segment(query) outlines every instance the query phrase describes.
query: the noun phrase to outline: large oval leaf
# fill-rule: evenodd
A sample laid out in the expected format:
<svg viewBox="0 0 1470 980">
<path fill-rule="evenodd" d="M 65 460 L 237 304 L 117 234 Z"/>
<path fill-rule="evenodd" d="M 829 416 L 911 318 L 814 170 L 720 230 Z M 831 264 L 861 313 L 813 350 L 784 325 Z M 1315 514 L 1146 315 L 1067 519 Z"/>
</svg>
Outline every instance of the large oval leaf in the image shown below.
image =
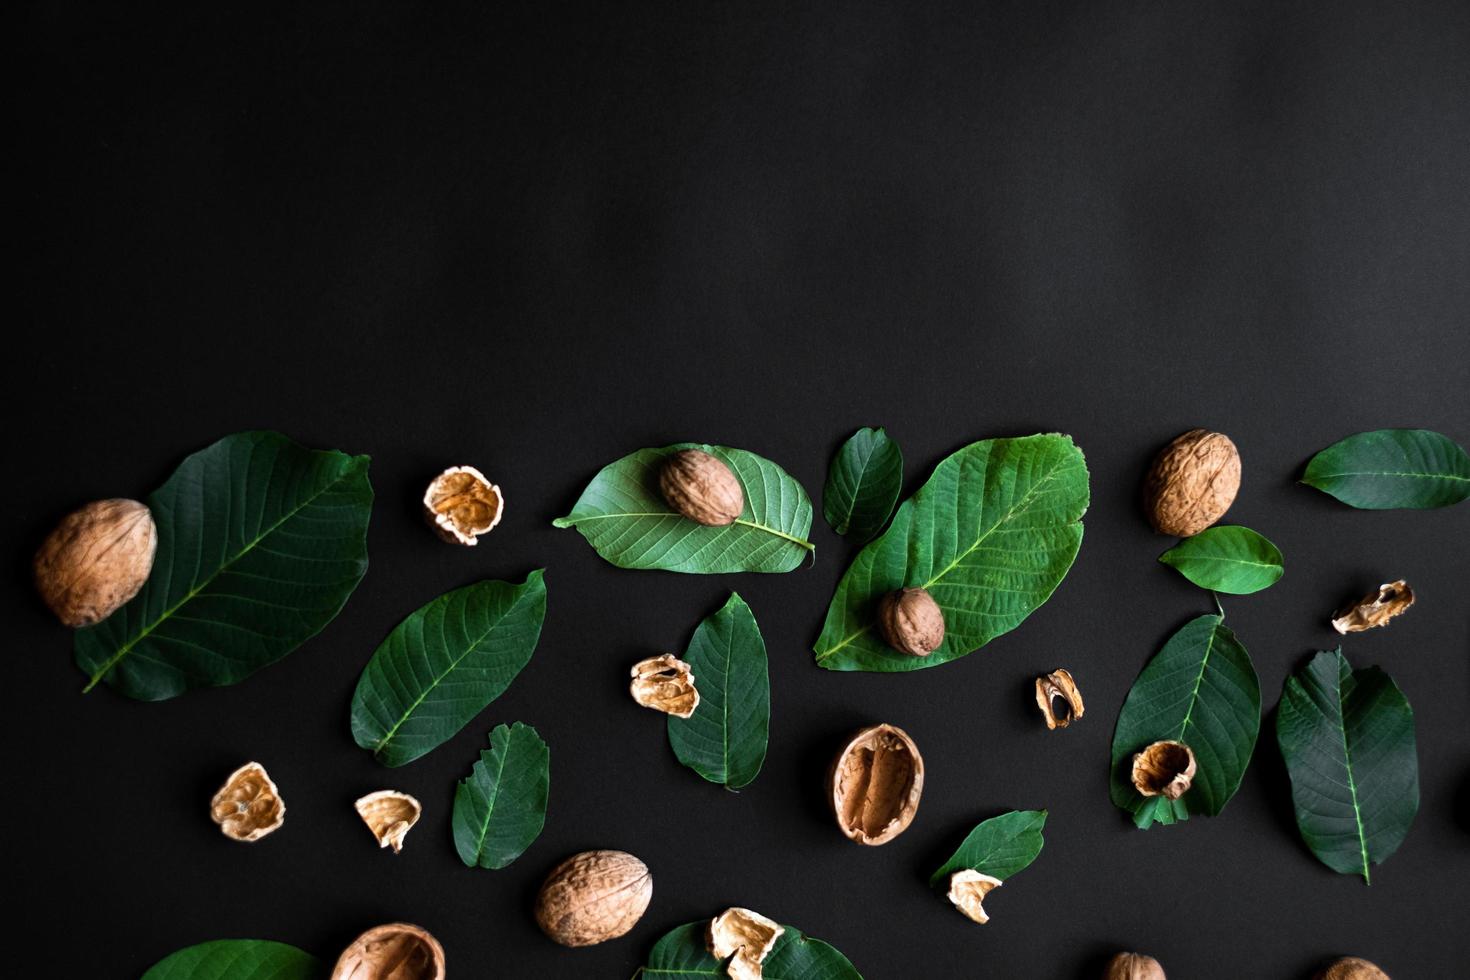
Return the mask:
<svg viewBox="0 0 1470 980">
<path fill-rule="evenodd" d="M 322 629 L 340 610 L 367 569 L 366 534 L 373 497 L 368 480 L 368 457 L 307 449 L 275 432 L 248 432 L 229 436 L 188 457 L 147 502 L 158 528 L 158 546 L 150 578 L 137 596 L 105 621 L 75 634 L 75 663 L 89 675 L 88 691 L 102 679 L 120 693 L 142 700 L 166 700 L 194 687 L 231 685 L 281 658 Z"/>
<path fill-rule="evenodd" d="M 1218 815 L 1238 788 L 1256 743 L 1260 721 L 1259 681 L 1247 652 L 1223 622 L 1223 615 L 1204 615 L 1184 625 L 1143 669 L 1127 696 L 1116 725 L 1112 747 L 1111 797 L 1117 806 L 1133 814 L 1135 823 L 1145 830 L 1155 821 L 1168 825 L 1194 814 Z M 1139 795 L 1130 780 L 1131 757 L 1156 740 L 1181 741 L 1192 749 L 1199 767 L 1191 788 L 1177 800 Z"/>
<path fill-rule="evenodd" d="M 796 568 L 815 551 L 808 540 L 813 508 L 803 488 L 779 466 L 750 452 L 720 446 L 686 443 L 660 448 L 639 450 L 602 468 L 586 488 L 569 515 L 552 521 L 557 528 L 575 527 L 602 557 L 618 567 L 698 573 L 753 572 L 785 572 Z M 734 524 L 717 528 L 701 525 L 676 513 L 663 498 L 657 484 L 662 461 L 670 454 L 688 448 L 704 450 L 725 462 L 740 480 L 745 494 L 745 511 Z"/>
<path fill-rule="evenodd" d="M 1419 796 L 1415 731 L 1411 706 L 1388 674 L 1375 667 L 1353 671 L 1340 651 L 1319 653 L 1301 671 L 1287 679 L 1278 712 L 1277 736 L 1290 776 L 1297 823 L 1303 839 L 1322 862 L 1339 873 L 1358 874 L 1370 881 L 1369 863 L 1381 863 L 1401 845 L 1418 810 Z"/>
<path fill-rule="evenodd" d="M 457 785 L 452 816 L 452 830 L 456 850 L 464 865 L 500 870 L 518 858 L 540 834 L 544 826 L 549 790 L 549 749 L 534 728 L 517 722 L 513 726 L 499 725 L 489 734 L 490 750 L 482 750 L 470 776 Z"/>
<path fill-rule="evenodd" d="M 764 962 L 762 973 L 764 980 L 862 980 L 861 976 L 847 958 L 827 943 L 805 936 L 793 927 L 784 926 L 785 930 Z M 727 978 L 725 967 L 709 953 L 705 943 L 707 922 L 695 922 L 680 926 L 663 936 L 654 946 L 647 965 L 641 968 L 637 975 L 651 980 L 698 977 Z"/>
<path fill-rule="evenodd" d="M 1354 507 L 1365 509 L 1434 508 L 1452 505 L 1470 498 L 1470 455 L 1454 441 L 1436 432 L 1419 429 L 1387 429 L 1355 434 L 1319 452 L 1310 460 L 1301 482 L 1321 490 Z"/>
<path fill-rule="evenodd" d="M 1249 528 L 1232 525 L 1214 526 L 1183 541 L 1160 556 L 1159 561 L 1175 569 L 1191 582 L 1205 589 L 1228 594 L 1249 594 L 1263 590 L 1279 580 L 1284 571 L 1281 553 L 1272 542 Z"/>
<path fill-rule="evenodd" d="M 1039 854 L 1044 844 L 1042 833 L 1047 815 L 1045 810 L 1011 811 L 983 821 L 973 829 L 950 859 L 931 876 L 930 887 L 938 887 L 956 871 L 972 869 L 999 879 L 1003 881 L 1031 864 Z"/>
<path fill-rule="evenodd" d="M 842 445 L 830 467 L 823 495 L 824 517 L 835 532 L 841 535 L 851 534 L 859 543 L 869 540 L 881 530 L 891 514 L 901 489 L 903 473 L 903 461 L 899 445 L 888 437 L 882 428 L 861 428 Z"/>
<path fill-rule="evenodd" d="M 1040 435 L 975 442 L 942 461 L 922 488 L 900 506 L 888 530 L 859 553 L 840 582 L 814 649 L 818 665 L 833 670 L 907 671 L 931 667 L 957 659 L 1017 626 L 1052 594 L 1075 559 L 1083 534 L 1081 518 L 1089 503 L 1088 474 L 1082 454 L 1067 435 Z M 926 588 L 943 611 L 947 633 L 941 646 L 927 657 L 915 657 L 891 651 L 874 627 L 877 603 L 887 591 L 914 586 Z"/>
<path fill-rule="evenodd" d="M 175 952 L 156 964 L 145 973 L 142 980 L 322 980 L 328 971 L 316 958 L 290 945 L 266 940 L 217 940 L 188 947 Z"/>
<path fill-rule="evenodd" d="M 542 570 L 536 570 L 519 586 L 500 581 L 485 581 L 446 593 L 412 613 L 387 636 L 363 671 L 353 697 L 351 716 L 352 733 L 358 745 L 371 750 L 383 765 L 399 766 L 415 760 L 453 736 L 507 688 L 531 657 L 538 641 L 546 609 L 546 592 Z"/>
<path fill-rule="evenodd" d="M 679 761 L 710 781 L 736 791 L 753 781 L 761 769 L 767 749 L 770 713 L 770 693 L 766 647 L 753 613 L 739 595 L 733 593 L 725 606 L 702 621 L 695 631 L 683 660 L 689 663 L 700 698 L 699 706 L 688 720 L 670 714 L 667 724 L 669 741 Z"/>
</svg>

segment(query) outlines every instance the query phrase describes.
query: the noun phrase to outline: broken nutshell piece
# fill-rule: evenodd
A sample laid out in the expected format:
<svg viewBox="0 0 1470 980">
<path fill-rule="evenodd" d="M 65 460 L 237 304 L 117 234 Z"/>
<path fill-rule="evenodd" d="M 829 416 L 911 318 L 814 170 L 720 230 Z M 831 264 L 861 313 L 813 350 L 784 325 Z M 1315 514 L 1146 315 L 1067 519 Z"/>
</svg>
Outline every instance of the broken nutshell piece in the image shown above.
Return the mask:
<svg viewBox="0 0 1470 980">
<path fill-rule="evenodd" d="M 904 588 L 886 594 L 880 601 L 878 612 L 878 627 L 886 643 L 899 652 L 920 657 L 928 656 L 942 644 L 945 634 L 945 623 L 942 609 L 924 588 Z"/>
<path fill-rule="evenodd" d="M 974 869 L 962 869 L 951 874 L 949 880 L 948 898 L 960 912 L 973 921 L 983 924 L 989 922 L 989 917 L 983 906 L 983 901 L 990 891 L 1002 885 L 1002 880 Z"/>
<path fill-rule="evenodd" d="M 423 504 L 426 518 L 443 540 L 467 546 L 476 546 L 478 536 L 489 532 L 498 524 L 503 514 L 504 500 L 500 487 L 491 483 L 476 467 L 456 466 L 445 470 L 430 483 L 423 497 Z"/>
<path fill-rule="evenodd" d="M 151 573 L 157 545 L 157 529 L 148 507 L 137 501 L 119 498 L 92 502 L 67 515 L 45 539 L 33 559 L 34 582 L 44 602 L 65 626 L 79 628 L 99 623 L 135 596 L 142 588 Z"/>
<path fill-rule="evenodd" d="M 904 730 L 888 724 L 880 724 L 860 730 L 842 747 L 828 773 L 829 798 L 839 827 L 848 838 L 860 844 L 877 846 L 894 839 L 908 827 L 917 812 L 924 783 L 924 764 L 916 744 Z"/>
<path fill-rule="evenodd" d="M 422 810 L 420 803 L 411 795 L 391 790 L 382 790 L 367 795 L 354 802 L 355 809 L 378 841 L 380 848 L 392 847 L 395 854 L 401 852 L 404 838 L 420 817 Z"/>
<path fill-rule="evenodd" d="M 255 762 L 249 762 L 234 771 L 211 800 L 211 816 L 228 838 L 244 842 L 256 841 L 280 828 L 284 822 L 285 807 L 276 785 L 261 765 Z"/>
<path fill-rule="evenodd" d="M 1067 727 L 1072 721 L 1083 717 L 1084 711 L 1083 699 L 1069 671 L 1059 668 L 1048 674 L 1038 677 L 1035 683 L 1036 701 L 1044 717 L 1048 730 Z"/>
<path fill-rule="evenodd" d="M 444 980 L 446 973 L 445 956 L 442 946 L 430 933 L 418 926 L 405 923 L 393 923 L 376 927 L 365 932 L 344 950 L 333 969 L 330 980 Z"/>
<path fill-rule="evenodd" d="M 1175 801 L 1190 788 L 1197 769 L 1194 753 L 1184 743 L 1176 741 L 1158 741 L 1151 744 L 1133 757 L 1131 777 L 1133 784 L 1139 793 L 1145 797 L 1160 796 Z"/>
<path fill-rule="evenodd" d="M 1216 523 L 1229 509 L 1238 491 L 1241 477 L 1241 462 L 1237 448 L 1227 435 L 1195 428 L 1177 437 L 1157 455 L 1146 477 L 1143 490 L 1145 511 L 1156 532 L 1189 538 Z"/>
<path fill-rule="evenodd" d="M 1317 974 L 1314 980 L 1389 980 L 1388 975 L 1373 963 L 1357 957 L 1344 957 L 1335 961 Z"/>
<path fill-rule="evenodd" d="M 1404 579 L 1381 585 L 1376 591 L 1365 596 L 1357 602 L 1337 613 L 1332 620 L 1332 626 L 1340 634 L 1363 631 L 1387 625 L 1389 621 L 1406 611 L 1414 604 L 1415 598 L 1412 590 Z"/>
<path fill-rule="evenodd" d="M 743 489 L 737 477 L 727 464 L 715 456 L 700 450 L 688 449 L 671 454 L 663 463 L 659 476 L 660 491 L 668 504 L 685 517 L 706 526 L 726 526 L 735 522 L 743 511 L 745 504 Z"/>
<path fill-rule="evenodd" d="M 1157 960 L 1150 956 L 1133 952 L 1123 952 L 1115 955 L 1106 965 L 1102 980 L 1166 980 L 1165 973 Z"/>
<path fill-rule="evenodd" d="M 707 931 L 706 942 L 711 955 L 723 962 L 729 957 L 725 972 L 733 980 L 761 980 L 763 961 L 785 929 L 773 920 L 747 909 L 731 907 L 712 919 Z"/>
<path fill-rule="evenodd" d="M 668 653 L 643 660 L 632 667 L 630 689 L 634 699 L 639 705 L 685 719 L 692 717 L 700 702 L 700 697 L 690 665 Z"/>
<path fill-rule="evenodd" d="M 597 850 L 580 853 L 567 858 L 552 870 L 539 889 L 534 908 L 536 921 L 546 935 L 561 945 L 575 947 L 594 945 L 626 934 L 641 918 L 652 896 L 652 876 L 646 865 L 632 854 L 613 850 Z"/>
</svg>

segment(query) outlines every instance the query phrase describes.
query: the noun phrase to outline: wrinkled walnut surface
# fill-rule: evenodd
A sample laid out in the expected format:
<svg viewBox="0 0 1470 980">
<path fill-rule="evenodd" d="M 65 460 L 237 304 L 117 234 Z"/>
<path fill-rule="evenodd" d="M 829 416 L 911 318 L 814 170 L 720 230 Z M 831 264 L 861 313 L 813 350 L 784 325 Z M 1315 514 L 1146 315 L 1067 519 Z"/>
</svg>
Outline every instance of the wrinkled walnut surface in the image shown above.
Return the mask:
<svg viewBox="0 0 1470 980">
<path fill-rule="evenodd" d="M 1083 717 L 1085 708 L 1082 697 L 1070 672 L 1059 668 L 1053 672 L 1037 678 L 1035 686 L 1037 704 L 1043 714 L 1048 730 L 1067 727 L 1072 721 Z M 1056 704 L 1059 699 L 1062 705 Z"/>
<path fill-rule="evenodd" d="M 423 499 L 426 517 L 445 541 L 470 546 L 476 545 L 478 535 L 487 533 L 499 523 L 504 511 L 504 501 L 502 491 L 474 467 L 456 466 L 445 470 L 429 484 Z"/>
<path fill-rule="evenodd" d="M 1226 513 L 1238 492 L 1241 475 L 1240 457 L 1234 443 L 1226 435 L 1195 428 L 1179 436 L 1158 454 L 1145 480 L 1144 503 L 1151 523 L 1158 532 L 1183 537 L 1192 536 L 1214 524 Z"/>
<path fill-rule="evenodd" d="M 726 973 L 733 980 L 761 980 L 763 961 L 785 930 L 773 920 L 747 909 L 732 906 L 710 921 L 706 937 L 707 947 L 713 956 L 721 961 L 734 956 L 726 966 Z"/>
<path fill-rule="evenodd" d="M 1414 604 L 1415 598 L 1412 590 L 1403 579 L 1390 583 L 1386 583 L 1334 616 L 1332 626 L 1340 634 L 1363 631 L 1387 625 L 1389 621 L 1406 611 Z"/>
<path fill-rule="evenodd" d="M 1191 786 L 1198 767 L 1193 753 L 1185 743 L 1174 741 L 1160 741 L 1151 744 L 1132 758 L 1132 782 L 1139 793 L 1145 797 L 1162 796 L 1171 800 L 1179 799 Z"/>
<path fill-rule="evenodd" d="M 646 865 L 633 855 L 621 851 L 599 850 L 573 855 L 554 868 L 540 888 L 535 903 L 535 919 L 546 935 L 562 945 L 575 947 L 592 945 L 621 936 L 631 930 L 646 910 L 652 894 L 652 877 Z"/>
<path fill-rule="evenodd" d="M 239 841 L 249 842 L 256 841 L 280 828 L 284 822 L 285 806 L 274 783 L 260 764 L 249 762 L 232 773 L 211 801 L 211 816 L 226 836 Z"/>
<path fill-rule="evenodd" d="M 1317 975 L 1315 980 L 1389 980 L 1388 975 L 1373 963 L 1357 957 L 1345 957 L 1335 961 Z"/>
<path fill-rule="evenodd" d="M 331 975 L 331 980 L 442 980 L 446 975 L 445 956 L 442 947 L 432 935 L 420 927 L 404 923 L 394 923 L 375 927 L 362 934 L 341 954 Z"/>
<path fill-rule="evenodd" d="M 743 511 L 745 503 L 742 485 L 729 466 L 715 456 L 699 450 L 688 449 L 671 454 L 662 465 L 659 477 L 660 490 L 668 504 L 685 517 L 707 526 L 725 526 L 733 523 Z"/>
<path fill-rule="evenodd" d="M 686 719 L 693 715 L 700 702 L 700 697 L 690 665 L 670 653 L 640 661 L 631 670 L 630 693 L 639 705 Z"/>
<path fill-rule="evenodd" d="M 1102 980 L 1166 980 L 1166 976 L 1159 962 L 1150 956 L 1131 952 L 1125 952 L 1114 955 L 1105 968 Z"/>
<path fill-rule="evenodd" d="M 1002 885 L 1002 880 L 973 869 L 962 869 L 951 874 L 947 896 L 954 906 L 970 920 L 983 924 L 989 922 L 989 917 L 983 906 L 983 901 L 990 891 Z"/>
<path fill-rule="evenodd" d="M 942 644 L 945 634 L 945 623 L 942 611 L 930 594 L 922 588 L 906 588 L 888 593 L 880 600 L 878 614 L 879 630 L 890 647 L 902 653 L 921 657 L 928 656 Z"/>
<path fill-rule="evenodd" d="M 153 566 L 157 543 L 156 527 L 148 507 L 136 500 L 110 499 L 92 502 L 64 517 L 39 548 L 33 560 L 34 583 L 44 602 L 65 626 L 79 628 L 100 622 L 136 595 L 145 583 Z"/>
<path fill-rule="evenodd" d="M 838 825 L 846 836 L 861 844 L 877 846 L 892 840 L 908 827 L 916 813 L 923 787 L 924 771 L 923 760 L 914 741 L 902 730 L 887 723 L 860 730 L 840 751 L 829 773 L 830 797 Z"/>
<path fill-rule="evenodd" d="M 395 853 L 401 852 L 404 839 L 409 830 L 417 823 L 422 811 L 420 803 L 413 796 L 392 790 L 382 790 L 367 795 L 354 802 L 355 809 L 378 841 L 380 848 L 392 847 Z"/>
</svg>

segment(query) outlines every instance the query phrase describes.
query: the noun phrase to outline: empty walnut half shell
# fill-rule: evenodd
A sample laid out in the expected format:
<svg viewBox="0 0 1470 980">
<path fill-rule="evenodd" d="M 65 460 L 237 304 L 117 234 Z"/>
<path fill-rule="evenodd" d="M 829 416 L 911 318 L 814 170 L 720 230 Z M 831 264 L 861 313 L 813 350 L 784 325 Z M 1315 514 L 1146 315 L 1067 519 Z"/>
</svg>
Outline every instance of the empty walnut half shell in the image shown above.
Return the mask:
<svg viewBox="0 0 1470 980">
<path fill-rule="evenodd" d="M 1178 799 L 1190 788 L 1197 769 L 1194 753 L 1183 742 L 1158 740 L 1133 757 L 1131 778 L 1134 786 L 1140 794 L 1146 797 L 1161 796 L 1171 800 Z"/>
<path fill-rule="evenodd" d="M 392 790 L 383 790 L 366 795 L 355 802 L 355 809 L 378 841 L 380 848 L 392 847 L 395 853 L 401 852 L 404 837 L 420 818 L 422 810 L 420 803 L 413 796 Z"/>
<path fill-rule="evenodd" d="M 442 980 L 446 977 L 445 955 L 442 947 L 432 935 L 418 926 L 404 923 L 380 925 L 365 932 L 342 952 L 329 980 Z"/>
<path fill-rule="evenodd" d="M 280 828 L 284 822 L 285 807 L 277 787 L 260 764 L 249 762 L 232 773 L 211 801 L 211 816 L 226 836 L 238 841 L 251 842 L 258 840 Z"/>
<path fill-rule="evenodd" d="M 747 909 L 732 906 L 712 920 L 707 931 L 706 942 L 710 953 L 722 962 L 730 958 L 725 968 L 727 975 L 734 980 L 761 980 L 763 961 L 785 929 L 773 920 Z"/>
<path fill-rule="evenodd" d="M 907 828 L 915 816 L 923 789 L 924 764 L 916 744 L 903 730 L 889 724 L 879 724 L 861 730 L 846 743 L 832 764 L 828 778 L 830 800 L 839 826 L 850 839 L 864 845 L 881 845 L 893 839 Z"/>
<path fill-rule="evenodd" d="M 1157 960 L 1150 956 L 1132 952 L 1123 952 L 1115 955 L 1107 964 L 1104 971 L 1103 980 L 1166 980 L 1165 973 Z"/>
<path fill-rule="evenodd" d="M 960 912 L 973 921 L 983 924 L 989 922 L 989 917 L 983 906 L 983 901 L 990 891 L 1001 886 L 1002 880 L 973 869 L 962 869 L 950 875 L 947 897 Z"/>
<path fill-rule="evenodd" d="M 639 705 L 685 719 L 690 718 L 700 703 L 700 697 L 690 665 L 671 654 L 665 654 L 643 660 L 632 668 L 630 690 L 634 699 Z"/>
<path fill-rule="evenodd" d="M 1390 620 L 1406 611 L 1413 605 L 1415 598 L 1412 590 L 1404 580 L 1382 584 L 1378 590 L 1365 596 L 1356 603 L 1337 613 L 1332 620 L 1332 626 L 1340 634 L 1363 631 L 1387 625 Z"/>
<path fill-rule="evenodd" d="M 478 535 L 487 533 L 498 524 L 503 514 L 504 500 L 500 488 L 492 483 L 477 469 L 467 466 L 456 466 L 445 470 L 429 484 L 423 499 L 426 518 L 443 540 L 468 546 L 476 546 Z"/>
<path fill-rule="evenodd" d="M 1069 671 L 1059 668 L 1048 674 L 1037 678 L 1035 683 L 1036 701 L 1043 714 L 1048 730 L 1067 727 L 1072 721 L 1083 717 L 1084 711 L 1083 699 Z"/>
</svg>

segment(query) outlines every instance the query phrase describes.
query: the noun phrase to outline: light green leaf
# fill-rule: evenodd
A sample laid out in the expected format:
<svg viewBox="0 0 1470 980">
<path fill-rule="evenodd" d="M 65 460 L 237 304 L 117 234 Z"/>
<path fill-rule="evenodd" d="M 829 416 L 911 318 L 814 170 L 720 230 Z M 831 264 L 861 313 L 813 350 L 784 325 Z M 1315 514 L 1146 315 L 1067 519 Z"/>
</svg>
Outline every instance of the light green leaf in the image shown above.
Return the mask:
<svg viewBox="0 0 1470 980">
<path fill-rule="evenodd" d="M 931 876 L 930 887 L 938 887 L 956 871 L 972 869 L 1004 881 L 1033 862 L 1043 847 L 1042 831 L 1047 815 L 1045 809 L 1009 812 L 982 822 L 971 831 L 954 855 Z"/>
<path fill-rule="evenodd" d="M 1301 670 L 1287 680 L 1278 712 L 1277 736 L 1290 776 L 1297 823 L 1304 840 L 1321 862 L 1339 873 L 1358 874 L 1370 881 L 1369 863 L 1380 863 L 1395 852 L 1409 831 L 1420 803 L 1413 710 L 1388 674 L 1375 667 L 1353 671 L 1340 651 L 1319 653 Z"/>
<path fill-rule="evenodd" d="M 1355 434 L 1317 453 L 1307 466 L 1301 482 L 1325 492 L 1351 506 L 1364 509 L 1423 509 L 1449 506 L 1470 498 L 1470 455 L 1454 441 L 1436 432 L 1419 429 L 1387 429 Z"/>
<path fill-rule="evenodd" d="M 736 791 L 756 779 L 767 751 L 770 711 L 770 692 L 766 647 L 753 613 L 739 595 L 733 593 L 725 606 L 702 621 L 695 631 L 683 660 L 689 662 L 701 703 L 689 719 L 669 715 L 667 725 L 669 741 L 680 762 L 708 780 Z"/>
<path fill-rule="evenodd" d="M 1263 590 L 1278 581 L 1283 573 L 1282 555 L 1272 542 L 1251 529 L 1233 525 L 1221 525 L 1210 528 L 1181 542 L 1160 556 L 1159 561 L 1174 568 L 1191 582 L 1205 589 L 1227 594 L 1249 594 Z"/>
<path fill-rule="evenodd" d="M 351 714 L 352 733 L 358 745 L 371 750 L 382 764 L 395 767 L 415 760 L 453 736 L 505 690 L 531 658 L 539 638 L 546 607 L 546 591 L 542 570 L 535 570 L 521 585 L 489 580 L 448 592 L 412 613 L 387 636 L 362 673 L 354 695 Z"/>
<path fill-rule="evenodd" d="M 1111 797 L 1116 806 L 1133 814 L 1136 825 L 1146 830 L 1154 821 L 1168 825 L 1194 814 L 1217 815 L 1238 789 L 1256 742 L 1260 721 L 1259 681 L 1247 652 L 1223 622 L 1223 615 L 1204 615 L 1190 621 L 1174 634 L 1138 676 L 1121 709 L 1112 743 Z M 1191 788 L 1177 800 L 1139 795 L 1130 779 L 1132 756 L 1154 742 L 1164 740 L 1181 741 L 1194 752 L 1198 769 Z"/>
<path fill-rule="evenodd" d="M 157 552 L 149 579 L 136 597 L 103 622 L 75 633 L 74 660 L 89 677 L 87 691 L 103 680 L 120 693 L 141 700 L 167 700 L 195 687 L 231 685 L 281 658 L 321 630 L 340 610 L 367 569 L 366 534 L 373 496 L 367 477 L 368 457 L 307 449 L 277 433 L 256 431 L 231 435 L 188 457 L 147 502 L 158 529 Z"/>
<path fill-rule="evenodd" d="M 861 428 L 842 445 L 830 467 L 823 495 L 824 518 L 837 534 L 851 534 L 856 541 L 865 542 L 878 533 L 891 515 L 901 489 L 903 474 L 903 461 L 899 445 L 889 438 L 882 428 Z"/>
<path fill-rule="evenodd" d="M 549 749 L 534 728 L 516 721 L 513 726 L 499 725 L 489 734 L 490 749 L 481 751 L 469 777 L 459 782 L 456 790 L 452 818 L 453 839 L 461 861 L 470 867 L 501 869 L 515 861 L 541 833 L 545 821 L 549 790 Z"/>
<path fill-rule="evenodd" d="M 1052 594 L 1075 559 L 1083 534 L 1081 518 L 1088 505 L 1088 474 L 1081 451 L 1063 434 L 973 442 L 941 462 L 924 486 L 900 506 L 887 532 L 861 550 L 841 580 L 814 648 L 818 665 L 831 670 L 907 671 L 935 666 L 961 657 L 1017 626 Z M 942 645 L 927 657 L 908 656 L 889 649 L 874 626 L 880 597 L 899 587 L 926 588 L 944 613 L 946 634 Z"/>
<path fill-rule="evenodd" d="M 812 505 L 802 486 L 777 465 L 748 451 L 701 444 L 684 443 L 661 448 L 639 450 L 604 467 L 586 488 L 569 515 L 552 521 L 557 528 L 575 527 L 603 558 L 618 567 L 695 573 L 756 572 L 785 572 L 799 567 L 815 550 L 806 538 L 811 526 Z M 710 453 L 727 464 L 742 484 L 746 509 L 733 525 L 718 527 L 703 526 L 676 513 L 663 498 L 657 483 L 664 458 L 689 447 Z"/>
<path fill-rule="evenodd" d="M 328 971 L 316 958 L 290 945 L 271 941 L 247 940 L 220 940 L 202 943 L 179 950 L 157 963 L 144 974 L 142 980 L 324 980 Z"/>
<path fill-rule="evenodd" d="M 763 963 L 763 980 L 862 980 L 861 976 L 847 958 L 827 943 L 807 937 L 791 926 L 784 926 L 784 931 Z M 690 923 L 677 927 L 659 940 L 651 952 L 648 965 L 641 968 L 635 976 L 655 980 L 674 978 L 709 977 L 727 978 L 725 967 L 707 951 L 705 933 L 708 922 Z"/>
</svg>

